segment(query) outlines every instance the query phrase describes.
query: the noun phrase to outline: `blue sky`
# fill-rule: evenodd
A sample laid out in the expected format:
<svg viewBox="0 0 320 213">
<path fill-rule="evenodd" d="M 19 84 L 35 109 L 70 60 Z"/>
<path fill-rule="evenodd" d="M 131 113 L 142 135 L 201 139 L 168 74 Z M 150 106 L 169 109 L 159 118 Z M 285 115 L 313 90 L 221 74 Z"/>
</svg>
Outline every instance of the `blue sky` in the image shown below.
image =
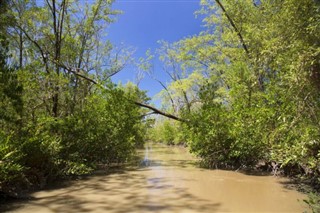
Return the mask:
<svg viewBox="0 0 320 213">
<path fill-rule="evenodd" d="M 201 19 L 195 17 L 194 12 L 200 9 L 199 2 L 201 1 L 193 0 L 119 0 L 113 4 L 113 9 L 121 10 L 124 13 L 117 17 L 117 21 L 110 26 L 108 30 L 108 39 L 115 45 L 119 45 L 122 43 L 134 47 L 136 50 L 134 56 L 136 58 L 144 57 L 147 50 L 150 49 L 153 51 L 160 46 L 156 43 L 160 40 L 164 40 L 170 42 L 174 42 L 186 37 L 195 35 L 203 30 L 203 24 Z M 144 90 L 148 90 L 148 95 L 152 97 L 162 90 L 161 85 L 146 76 L 140 83 L 140 88 Z M 111 79 L 116 83 L 120 81 L 125 83 L 129 80 L 134 81 L 136 74 L 136 69 L 132 66 L 128 66 L 123 70 Z M 156 77 L 164 82 L 168 81 L 168 79 L 163 72 L 161 64 L 156 58 L 154 61 L 154 70 Z M 157 106 L 160 102 L 155 102 Z"/>
</svg>

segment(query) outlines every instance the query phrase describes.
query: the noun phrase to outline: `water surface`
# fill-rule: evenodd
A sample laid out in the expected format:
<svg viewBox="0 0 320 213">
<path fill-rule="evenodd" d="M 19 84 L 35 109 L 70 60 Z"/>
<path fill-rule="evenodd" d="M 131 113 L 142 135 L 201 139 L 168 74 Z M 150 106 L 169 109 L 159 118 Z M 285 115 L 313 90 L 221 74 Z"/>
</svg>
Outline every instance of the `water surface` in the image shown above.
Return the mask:
<svg viewBox="0 0 320 213">
<path fill-rule="evenodd" d="M 270 176 L 258 176 L 248 175 L 237 172 L 218 170 L 206 170 L 196 166 L 197 160 L 189 154 L 185 148 L 179 147 L 170 147 L 158 144 L 147 144 L 145 150 L 141 151 L 141 161 L 140 166 L 118 171 L 111 174 L 102 173 L 85 179 L 71 182 L 65 187 L 42 191 L 32 194 L 33 200 L 12 204 L 6 209 L 12 212 L 34 213 L 39 212 L 43 213 L 56 212 L 100 212 L 121 213 L 166 212 L 197 213 L 206 212 L 210 213 L 219 212 L 300 212 L 306 211 L 306 206 L 302 201 L 306 196 L 286 186 L 287 179 Z"/>
</svg>

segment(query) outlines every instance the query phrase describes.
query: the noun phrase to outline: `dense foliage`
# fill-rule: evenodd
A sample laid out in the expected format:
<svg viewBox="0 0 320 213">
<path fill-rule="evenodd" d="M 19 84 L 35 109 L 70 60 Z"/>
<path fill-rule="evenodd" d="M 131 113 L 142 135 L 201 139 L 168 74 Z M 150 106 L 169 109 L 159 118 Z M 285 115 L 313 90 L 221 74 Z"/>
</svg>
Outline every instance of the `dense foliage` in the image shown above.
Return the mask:
<svg viewBox="0 0 320 213">
<path fill-rule="evenodd" d="M 1 5 L 0 40 L 0 99 L 0 190 L 1 194 L 16 195 L 24 190 L 41 187 L 54 179 L 72 175 L 87 174 L 101 164 L 107 165 L 123 163 L 130 159 L 136 148 L 143 145 L 146 125 L 142 116 L 144 111 L 136 106 L 132 101 L 139 101 L 145 104 L 148 100 L 145 92 L 140 90 L 133 84 L 118 87 L 110 82 L 110 76 L 120 71 L 128 59 L 129 52 L 117 50 L 115 55 L 111 44 L 102 39 L 103 28 L 112 21 L 111 16 L 118 13 L 111 10 L 111 1 L 97 1 L 89 5 L 83 4 L 79 1 L 49 1 L 40 5 L 38 1 L 0 1 Z"/>
<path fill-rule="evenodd" d="M 156 142 L 164 143 L 168 145 L 184 145 L 186 141 L 185 133 L 183 130 L 184 126 L 180 123 L 176 121 L 173 120 L 163 119 L 158 118 L 151 128 L 147 130 L 149 140 Z"/>
<path fill-rule="evenodd" d="M 204 21 L 208 29 L 196 36 L 184 39 L 171 45 L 164 43 L 161 53 L 161 57 L 168 66 L 167 74 L 180 77 L 173 80 L 161 93 L 165 107 L 170 109 L 184 118 L 187 127 L 185 131 L 191 151 L 201 157 L 208 167 L 233 168 L 252 166 L 263 163 L 269 165 L 269 169 L 276 173 L 281 171 L 288 175 L 303 174 L 310 178 L 314 186 L 319 189 L 320 163 L 320 125 L 319 121 L 320 104 L 319 100 L 320 80 L 320 6 L 318 1 L 310 0 L 270 0 L 254 1 L 250 0 L 236 1 L 210 1 L 202 0 L 202 10 L 197 13 L 205 16 Z M 164 128 L 162 135 L 170 129 Z"/>
</svg>

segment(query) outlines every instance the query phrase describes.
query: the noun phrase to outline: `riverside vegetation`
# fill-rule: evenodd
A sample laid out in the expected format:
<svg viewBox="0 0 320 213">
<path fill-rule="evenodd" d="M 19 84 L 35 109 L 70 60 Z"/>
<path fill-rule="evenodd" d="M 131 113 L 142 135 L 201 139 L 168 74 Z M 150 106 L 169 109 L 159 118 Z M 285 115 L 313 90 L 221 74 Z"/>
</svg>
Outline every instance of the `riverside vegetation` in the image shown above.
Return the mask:
<svg viewBox="0 0 320 213">
<path fill-rule="evenodd" d="M 140 91 L 132 82 L 124 86 L 113 84 L 110 80 L 110 76 L 121 70 L 128 59 L 129 51 L 117 56 L 111 56 L 112 45 L 108 42 L 104 43 L 100 38 L 103 28 L 112 21 L 111 17 L 118 13 L 110 9 L 111 3 L 107 1 L 100 1 L 77 9 L 80 3 L 69 1 L 56 2 L 51 0 L 40 6 L 34 1 L 1 1 L 1 24 L 0 93 L 1 97 L 0 120 L 0 181 L 1 193 L 14 196 L 26 189 L 42 187 L 48 182 L 63 177 L 90 173 L 99 164 L 125 163 L 132 155 L 137 147 L 141 146 L 144 140 L 146 122 L 140 118 L 144 110 L 137 107 L 131 100 L 147 103 L 148 99 L 144 91 Z M 83 76 L 92 77 L 101 83 L 96 87 Z M 90 69 L 95 71 L 95 77 L 89 73 Z M 75 20 L 75 13 L 83 16 Z M 73 68 L 78 75 L 72 75 Z"/>
<path fill-rule="evenodd" d="M 131 60 L 132 50 L 127 47 L 115 47 L 103 37 L 105 27 L 111 23 L 119 12 L 111 9 L 112 1 L 97 0 L 90 4 L 81 4 L 81 1 L 48 0 L 41 4 L 36 1 L 1 0 L 0 27 L 0 127 L 0 187 L 3 194 L 15 195 L 23 190 L 41 186 L 57 178 L 89 173 L 99 164 L 123 163 L 129 160 L 138 146 L 142 146 L 146 138 L 171 144 L 183 143 L 210 168 L 246 168 L 261 164 L 271 168 L 275 172 L 298 177 L 311 185 L 315 191 L 307 202 L 315 212 L 319 211 L 319 198 L 315 193 L 320 190 L 320 103 L 319 98 L 320 86 L 320 2 L 316 0 L 265 0 L 257 1 L 247 0 L 239 1 L 201 0 L 202 9 L 196 13 L 204 18 L 205 30 L 197 35 L 172 43 L 161 41 L 161 48 L 154 53 L 148 53 L 146 58 L 140 60 L 140 69 L 164 86 L 159 95 L 163 103 L 161 111 L 148 105 L 149 98 L 133 82 L 123 86 L 113 84 L 109 78 L 119 72 Z M 171 80 L 168 84 L 159 81 L 152 73 L 151 59 L 158 56 L 164 65 L 164 71 Z M 156 123 L 151 125 L 155 118 L 145 116 L 150 112 L 163 115 L 164 119 L 156 116 Z"/>
</svg>

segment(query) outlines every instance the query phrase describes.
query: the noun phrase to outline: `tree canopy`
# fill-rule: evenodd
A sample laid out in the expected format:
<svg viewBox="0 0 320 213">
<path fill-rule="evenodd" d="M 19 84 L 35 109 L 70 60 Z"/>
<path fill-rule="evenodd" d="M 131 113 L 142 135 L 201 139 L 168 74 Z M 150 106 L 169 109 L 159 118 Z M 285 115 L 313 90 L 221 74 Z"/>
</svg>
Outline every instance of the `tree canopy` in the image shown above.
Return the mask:
<svg viewBox="0 0 320 213">
<path fill-rule="evenodd" d="M 301 173 L 315 177 L 319 177 L 319 160 L 320 155 L 319 136 L 319 102 L 320 42 L 320 9 L 319 2 L 311 0 L 303 1 L 294 0 L 282 1 L 267 0 L 261 1 L 210 1 L 202 0 L 202 9 L 197 13 L 205 15 L 206 30 L 195 36 L 183 39 L 173 44 L 163 43 L 160 56 L 168 69 L 167 73 L 172 76 L 172 80 L 160 94 L 166 109 L 170 109 L 189 122 L 182 124 L 175 124 L 185 137 L 179 139 L 187 143 L 192 152 L 200 156 L 208 167 L 237 168 L 246 167 L 262 161 L 267 162 L 277 162 L 276 170 L 283 170 L 286 174 Z M 165 123 L 156 125 L 160 131 L 170 131 Z M 164 133 L 151 133 L 157 137 Z M 177 139 L 182 134 L 176 133 Z M 171 141 L 179 140 L 172 137 Z"/>
</svg>

